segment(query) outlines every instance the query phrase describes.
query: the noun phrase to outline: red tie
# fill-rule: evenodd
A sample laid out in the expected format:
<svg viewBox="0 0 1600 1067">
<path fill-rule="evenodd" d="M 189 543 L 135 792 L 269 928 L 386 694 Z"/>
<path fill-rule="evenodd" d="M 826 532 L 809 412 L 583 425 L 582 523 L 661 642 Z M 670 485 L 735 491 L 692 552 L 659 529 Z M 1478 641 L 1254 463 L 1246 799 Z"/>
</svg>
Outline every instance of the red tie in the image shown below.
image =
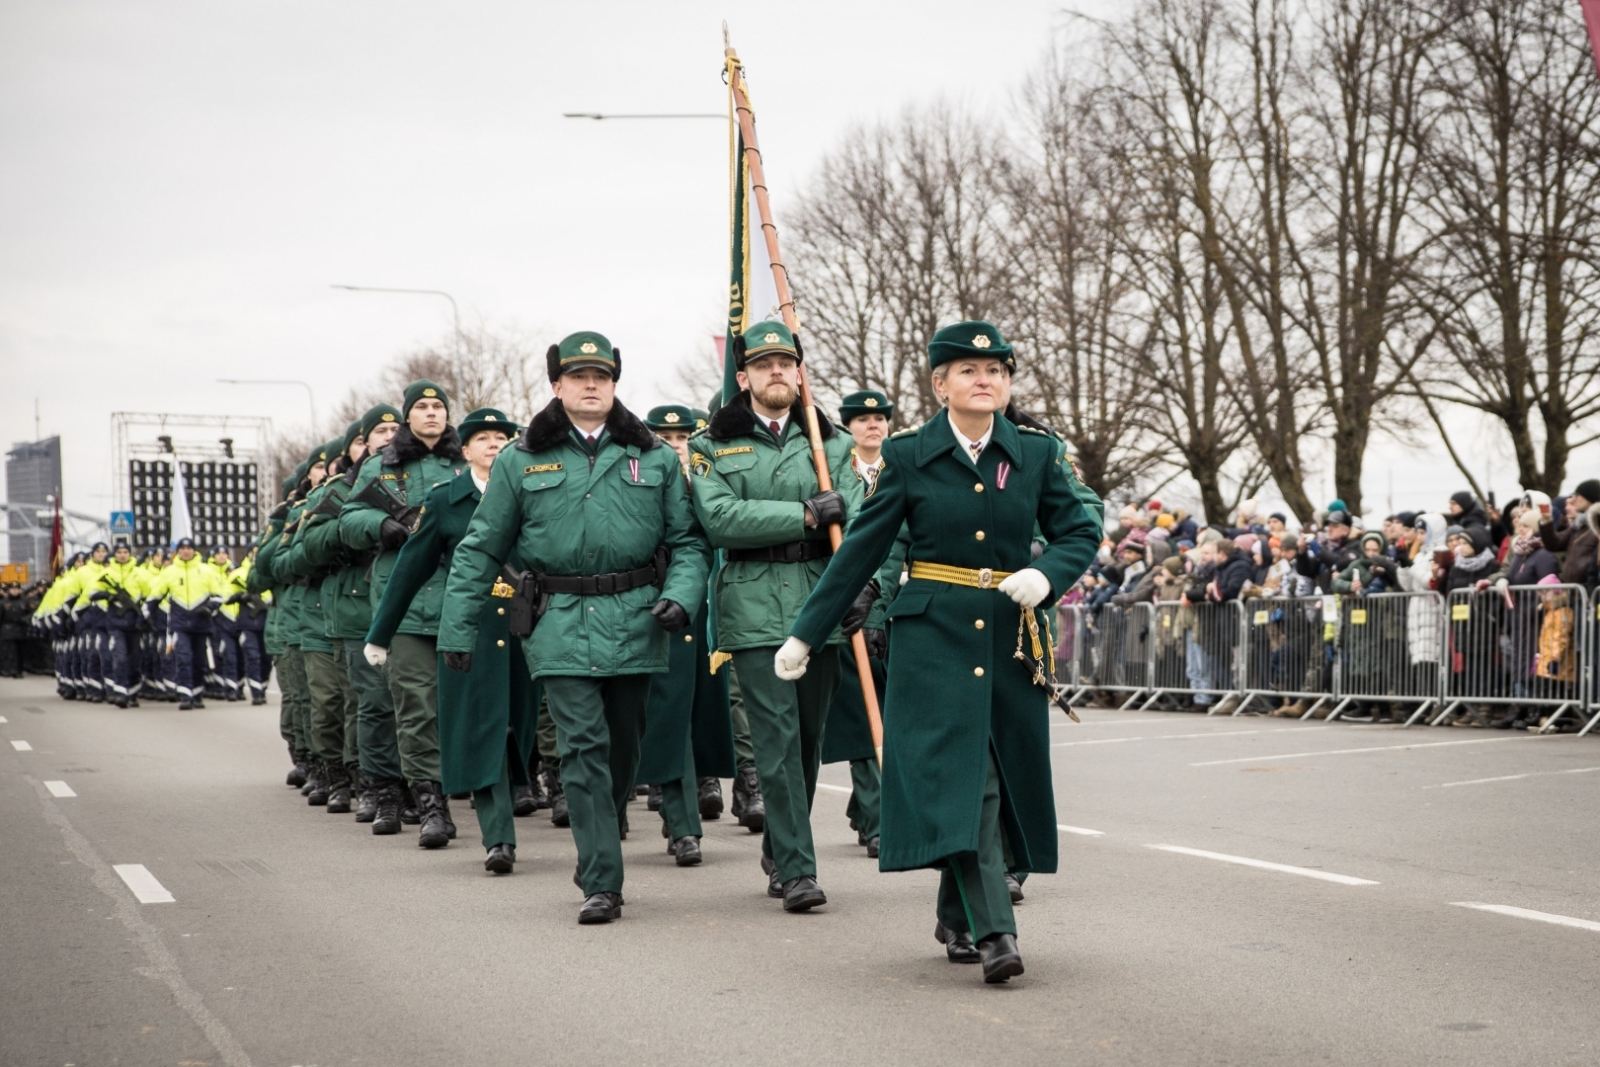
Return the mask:
<svg viewBox="0 0 1600 1067">
<path fill-rule="evenodd" d="M 769 422 L 769 428 L 775 437 L 780 436 L 781 432 L 779 425 L 774 419 Z"/>
</svg>

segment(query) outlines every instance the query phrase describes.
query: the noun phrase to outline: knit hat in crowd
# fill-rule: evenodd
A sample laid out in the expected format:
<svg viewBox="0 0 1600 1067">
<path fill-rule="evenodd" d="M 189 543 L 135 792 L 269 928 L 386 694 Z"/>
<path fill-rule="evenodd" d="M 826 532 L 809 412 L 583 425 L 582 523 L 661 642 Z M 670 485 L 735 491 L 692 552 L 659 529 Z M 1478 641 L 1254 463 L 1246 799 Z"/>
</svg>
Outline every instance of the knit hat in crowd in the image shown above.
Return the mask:
<svg viewBox="0 0 1600 1067">
<path fill-rule="evenodd" d="M 1558 585 L 1562 584 L 1561 578 L 1555 574 L 1548 574 L 1538 580 L 1536 584 L 1541 586 Z"/>
<path fill-rule="evenodd" d="M 1163 530 L 1167 530 L 1175 526 L 1175 519 L 1171 514 L 1161 513 L 1156 516 L 1155 521 L 1155 525 Z"/>
<path fill-rule="evenodd" d="M 1332 525 L 1337 524 L 1349 526 L 1353 523 L 1350 514 L 1346 511 L 1342 509 L 1330 509 L 1326 521 L 1326 525 Z"/>
<path fill-rule="evenodd" d="M 1574 494 L 1581 497 L 1590 504 L 1600 503 L 1600 480 L 1594 479 L 1588 479 L 1579 483 L 1574 490 Z"/>
</svg>

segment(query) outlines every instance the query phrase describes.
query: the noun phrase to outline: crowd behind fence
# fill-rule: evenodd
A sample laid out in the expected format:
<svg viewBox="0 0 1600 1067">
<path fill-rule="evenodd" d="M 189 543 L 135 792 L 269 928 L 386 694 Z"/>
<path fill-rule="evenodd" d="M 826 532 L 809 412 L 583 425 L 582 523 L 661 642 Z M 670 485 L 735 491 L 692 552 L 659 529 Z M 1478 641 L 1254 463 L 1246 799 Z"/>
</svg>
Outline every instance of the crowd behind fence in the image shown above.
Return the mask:
<svg viewBox="0 0 1600 1067">
<path fill-rule="evenodd" d="M 1183 709 L 1215 714 L 1270 713 L 1310 719 L 1485 725 L 1492 709 L 1528 711 L 1540 733 L 1575 727 L 1585 735 L 1600 722 L 1595 612 L 1586 588 L 1571 583 L 1456 591 L 1390 592 L 1361 596 L 1262 597 L 1218 603 L 1166 602 L 1059 607 L 1058 675 L 1072 704 L 1096 702 L 1128 709 Z"/>
</svg>

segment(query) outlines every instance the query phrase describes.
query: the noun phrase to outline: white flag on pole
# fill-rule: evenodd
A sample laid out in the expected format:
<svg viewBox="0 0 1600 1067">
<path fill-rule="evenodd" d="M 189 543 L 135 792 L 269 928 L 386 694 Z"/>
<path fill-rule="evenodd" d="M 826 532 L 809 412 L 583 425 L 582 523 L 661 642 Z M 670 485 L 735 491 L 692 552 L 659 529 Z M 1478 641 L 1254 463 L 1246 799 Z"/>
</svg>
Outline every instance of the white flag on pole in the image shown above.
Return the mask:
<svg viewBox="0 0 1600 1067">
<path fill-rule="evenodd" d="M 170 542 L 175 545 L 180 539 L 193 537 L 193 526 L 181 466 L 175 454 L 172 461 L 173 477 L 171 495 L 171 525 Z"/>
</svg>

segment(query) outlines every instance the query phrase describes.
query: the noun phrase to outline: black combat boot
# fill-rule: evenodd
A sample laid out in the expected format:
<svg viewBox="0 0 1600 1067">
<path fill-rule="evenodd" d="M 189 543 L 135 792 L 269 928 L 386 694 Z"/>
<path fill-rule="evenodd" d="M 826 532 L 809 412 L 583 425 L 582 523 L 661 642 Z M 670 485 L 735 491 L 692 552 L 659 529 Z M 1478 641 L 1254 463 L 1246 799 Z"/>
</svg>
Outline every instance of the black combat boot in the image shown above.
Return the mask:
<svg viewBox="0 0 1600 1067">
<path fill-rule="evenodd" d="M 307 777 L 307 770 L 300 753 L 295 750 L 292 744 L 288 744 L 288 749 L 293 765 L 285 780 L 287 786 L 298 788 L 306 784 Z"/>
<path fill-rule="evenodd" d="M 299 761 L 306 769 L 306 781 L 302 784 L 300 792 L 304 796 L 309 795 L 313 787 L 317 762 L 310 752 L 302 750 L 299 754 Z"/>
<path fill-rule="evenodd" d="M 350 769 L 341 763 L 329 764 L 327 770 L 327 789 L 326 812 L 332 814 L 348 814 L 352 807 L 351 801 L 352 783 Z"/>
<path fill-rule="evenodd" d="M 320 760 L 314 760 L 308 784 L 309 788 L 306 792 L 307 804 L 313 806 L 323 806 L 329 803 L 331 770 L 329 766 Z"/>
<path fill-rule="evenodd" d="M 377 835 L 390 835 L 399 833 L 401 828 L 400 810 L 401 794 L 401 782 L 393 779 L 374 779 L 369 791 L 374 795 L 375 814 L 372 823 L 372 834 Z"/>
<path fill-rule="evenodd" d="M 355 820 L 359 823 L 370 823 L 375 820 L 378 800 L 378 790 L 375 782 L 357 768 L 353 774 L 358 801 L 355 812 Z"/>
<path fill-rule="evenodd" d="M 755 834 L 764 831 L 765 810 L 756 769 L 752 766 L 740 770 L 734 784 L 733 812 L 738 816 L 740 825 L 745 827 Z"/>
<path fill-rule="evenodd" d="M 550 800 L 551 820 L 555 827 L 566 827 L 571 826 L 567 803 L 561 783 L 559 763 L 547 761 L 541 773 Z"/>
<path fill-rule="evenodd" d="M 658 784 L 649 784 L 647 794 L 647 810 L 653 812 L 658 812 L 661 808 L 664 797 L 664 792 L 662 786 Z"/>
<path fill-rule="evenodd" d="M 698 804 L 700 816 L 704 820 L 718 820 L 723 810 L 724 802 L 720 779 L 714 776 L 698 778 Z"/>
<path fill-rule="evenodd" d="M 402 823 L 409 825 L 419 825 L 422 817 L 417 799 L 411 787 L 402 781 L 400 787 L 400 802 L 399 817 Z"/>
<path fill-rule="evenodd" d="M 410 787 L 416 798 L 421 820 L 418 845 L 423 848 L 434 849 L 445 847 L 451 838 L 446 828 L 446 818 L 444 812 L 445 798 L 438 784 L 433 782 L 413 782 Z"/>
<path fill-rule="evenodd" d="M 546 791 L 542 772 L 543 768 L 542 758 L 536 753 L 530 763 L 528 775 L 531 794 L 536 806 L 536 810 L 550 808 L 550 799 Z"/>
<path fill-rule="evenodd" d="M 442 786 L 438 783 L 434 783 L 439 792 L 441 800 L 440 808 L 447 837 L 453 841 L 457 836 L 457 830 L 449 806 L 449 799 L 442 791 Z M 467 794 L 470 802 L 472 794 Z"/>
<path fill-rule="evenodd" d="M 525 784 L 520 784 L 512 786 L 512 798 L 513 816 L 518 817 L 525 817 L 533 815 L 538 810 L 538 805 L 534 797 L 532 786 Z"/>
</svg>

